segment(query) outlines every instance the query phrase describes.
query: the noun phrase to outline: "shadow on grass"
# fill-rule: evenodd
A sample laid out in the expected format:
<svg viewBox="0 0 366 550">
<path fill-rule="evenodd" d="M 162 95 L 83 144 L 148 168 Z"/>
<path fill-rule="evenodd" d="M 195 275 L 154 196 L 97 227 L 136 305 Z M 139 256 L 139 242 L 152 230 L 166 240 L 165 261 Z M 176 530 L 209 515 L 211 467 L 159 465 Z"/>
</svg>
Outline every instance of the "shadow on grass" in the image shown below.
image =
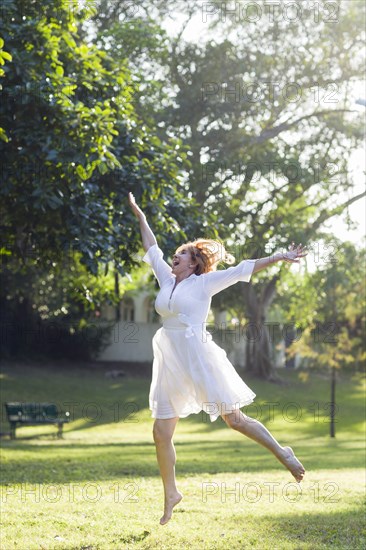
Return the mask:
<svg viewBox="0 0 366 550">
<path fill-rule="evenodd" d="M 255 548 L 259 548 L 260 540 L 267 540 L 267 533 L 276 538 L 276 550 L 293 543 L 292 548 L 330 548 L 360 550 L 365 548 L 366 538 L 364 527 L 364 509 L 360 506 L 352 506 L 349 510 L 342 512 L 329 511 L 321 506 L 318 513 L 310 513 L 299 509 L 297 514 L 295 510 L 292 514 L 265 515 L 260 517 L 260 521 L 256 518 L 251 518 L 253 522 L 257 521 L 256 525 L 247 530 L 251 533 L 251 538 L 256 538 Z M 232 518 L 240 525 L 243 520 L 243 515 L 235 513 Z M 232 549 L 243 547 L 239 546 Z"/>
<path fill-rule="evenodd" d="M 71 411 L 71 420 L 84 420 L 72 430 L 86 430 L 91 427 L 107 425 L 113 422 L 137 420 L 150 414 L 147 409 L 150 379 L 125 378 L 112 380 L 105 378 L 103 370 L 49 370 L 45 367 L 41 368 L 20 366 L 6 369 L 7 373 L 2 381 L 1 414 L 2 431 L 9 431 L 3 404 L 6 401 L 51 401 L 60 404 L 62 409 Z M 284 423 L 292 431 L 301 425 L 300 437 L 329 435 L 329 403 L 326 399 L 329 392 L 328 380 L 314 374 L 304 383 L 300 381 L 296 372 L 283 372 L 289 384 L 284 387 L 254 378 L 248 374 L 242 376 L 257 395 L 253 404 L 242 409 L 245 414 L 260 421 L 270 429 L 277 421 L 280 430 Z M 364 399 L 359 380 L 354 380 L 347 376 L 337 389 L 336 431 L 360 431 L 360 420 L 364 415 Z M 195 426 L 195 433 L 207 433 L 222 429 L 224 425 L 222 418 L 212 423 L 204 412 L 192 416 L 183 420 Z"/>
<path fill-rule="evenodd" d="M 274 425 L 280 432 L 285 424 L 290 430 L 299 429 L 299 437 L 305 437 L 328 436 L 330 432 L 330 402 L 311 399 L 296 401 L 294 397 L 285 399 L 282 395 L 269 402 L 257 398 L 252 404 L 241 409 L 245 415 L 264 424 L 270 431 Z M 336 434 L 343 431 L 364 433 L 364 395 L 359 395 L 345 401 L 338 400 L 334 420 Z M 193 415 L 183 420 L 195 426 L 195 433 L 206 433 L 217 430 L 221 430 L 226 423 L 220 416 L 216 421 L 212 422 L 207 414 L 202 411 L 197 415 Z M 201 425 L 197 429 L 197 424 Z"/>
<path fill-rule="evenodd" d="M 346 511 L 330 510 L 320 506 L 319 511 L 304 511 L 301 506 L 297 506 L 289 513 L 258 514 L 249 510 L 238 511 L 238 506 L 235 506 L 235 512 L 228 516 L 222 508 L 211 507 L 204 511 L 197 509 L 191 510 L 186 503 L 186 509 L 179 508 L 175 510 L 171 525 L 174 530 L 174 518 L 179 517 L 178 529 L 174 532 L 169 548 L 190 548 L 194 549 L 213 548 L 220 550 L 241 550 L 248 548 L 259 550 L 290 548 L 295 550 L 306 549 L 318 549 L 334 548 L 340 550 L 362 550 L 366 547 L 362 506 L 352 505 Z M 145 549 L 162 547 L 162 535 L 157 536 L 151 528 L 146 530 L 140 524 L 126 527 L 124 533 L 109 539 L 107 533 L 105 542 L 114 548 L 124 548 L 132 544 L 137 548 Z M 220 538 L 215 537 L 219 528 Z M 213 531 L 209 530 L 213 524 Z M 77 546 L 81 550 L 83 546 Z"/>
<path fill-rule="evenodd" d="M 136 443 L 81 444 L 71 441 L 67 444 L 60 443 L 56 446 L 45 444 L 40 446 L 11 441 L 6 447 L 11 447 L 13 452 L 11 461 L 2 463 L 2 483 L 65 483 L 73 481 L 93 482 L 129 476 L 160 476 L 153 441 Z M 222 442 L 215 441 L 196 442 L 176 441 L 177 463 L 176 468 L 177 476 L 200 474 L 236 473 L 256 472 L 261 473 L 267 470 L 283 469 L 283 467 L 270 452 L 247 439 Z M 319 448 L 317 442 L 310 446 L 295 447 L 295 451 L 303 463 L 309 474 L 312 470 L 354 468 L 362 468 L 364 463 L 364 447 L 350 447 L 331 441 Z"/>
<path fill-rule="evenodd" d="M 241 409 L 244 414 L 264 424 L 270 431 L 274 429 L 279 433 L 283 431 L 284 424 L 293 433 L 298 427 L 298 435 L 301 439 L 328 436 L 330 432 L 329 403 L 325 402 L 316 402 L 316 407 L 308 403 L 276 401 L 271 404 L 258 400 L 255 403 Z M 132 388 L 122 388 L 119 402 L 104 400 L 84 402 L 85 412 L 84 416 L 80 416 L 80 410 L 75 410 L 76 404 L 81 409 L 83 405 L 80 401 L 74 401 L 74 409 L 71 408 L 71 423 L 65 424 L 64 431 L 65 435 L 69 431 L 77 432 L 112 424 L 133 424 L 150 423 L 152 430 L 153 419 L 147 405 L 145 392 L 140 388 L 131 396 Z M 335 420 L 335 428 L 336 434 L 343 432 L 363 433 L 362 423 L 364 412 L 364 400 L 362 395 L 358 397 L 352 397 L 352 403 L 339 403 Z M 181 423 L 194 426 L 194 434 L 206 434 L 227 428 L 225 423 L 221 416 L 215 421 L 211 423 L 209 415 L 202 411 L 180 420 Z M 4 433 L 9 432 L 9 426 L 6 422 L 4 411 L 3 406 L 2 429 Z M 36 436 L 22 436 L 17 439 L 31 439 Z M 52 438 L 55 433 L 49 434 Z"/>
</svg>

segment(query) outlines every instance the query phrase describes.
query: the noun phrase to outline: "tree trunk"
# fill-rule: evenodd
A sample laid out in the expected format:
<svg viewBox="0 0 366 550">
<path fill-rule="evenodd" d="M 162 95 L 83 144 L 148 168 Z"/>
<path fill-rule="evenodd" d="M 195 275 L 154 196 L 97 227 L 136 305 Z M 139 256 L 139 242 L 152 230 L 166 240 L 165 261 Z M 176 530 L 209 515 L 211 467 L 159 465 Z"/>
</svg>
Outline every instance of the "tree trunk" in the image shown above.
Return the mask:
<svg viewBox="0 0 366 550">
<path fill-rule="evenodd" d="M 246 330 L 247 346 L 247 355 L 246 360 L 247 370 L 257 376 L 264 379 L 273 381 L 278 380 L 278 376 L 275 370 L 274 364 L 272 360 L 272 347 L 267 326 L 258 319 L 255 322 L 250 322 L 247 332 Z"/>
<path fill-rule="evenodd" d="M 117 303 L 115 307 L 116 321 L 119 322 L 121 318 L 120 307 L 120 298 L 119 279 L 119 275 L 117 269 L 115 268 L 114 274 L 115 294 L 117 298 Z"/>
<path fill-rule="evenodd" d="M 275 276 L 264 288 L 260 299 L 259 300 L 251 284 L 245 285 L 244 290 L 247 309 L 249 316 L 249 323 L 245 334 L 247 343 L 246 350 L 246 367 L 248 371 L 259 377 L 268 380 L 279 381 L 272 358 L 272 345 L 267 325 L 265 323 L 269 306 L 275 295 L 275 286 L 279 276 Z"/>
</svg>

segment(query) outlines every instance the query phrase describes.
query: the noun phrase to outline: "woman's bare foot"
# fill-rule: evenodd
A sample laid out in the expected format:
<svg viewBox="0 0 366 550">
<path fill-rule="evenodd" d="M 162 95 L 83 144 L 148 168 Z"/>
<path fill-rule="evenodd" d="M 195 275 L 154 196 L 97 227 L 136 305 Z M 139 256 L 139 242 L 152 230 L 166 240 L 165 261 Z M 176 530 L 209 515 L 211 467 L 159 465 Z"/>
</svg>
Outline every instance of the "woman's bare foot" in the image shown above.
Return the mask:
<svg viewBox="0 0 366 550">
<path fill-rule="evenodd" d="M 170 497 L 165 496 L 164 513 L 160 520 L 160 524 L 162 525 L 166 524 L 171 518 L 173 509 L 182 499 L 183 495 L 178 491 L 172 495 L 168 496 Z"/>
<path fill-rule="evenodd" d="M 290 472 L 298 483 L 303 479 L 305 473 L 305 469 L 301 463 L 296 457 L 291 447 L 283 447 L 283 456 L 278 458 Z"/>
</svg>

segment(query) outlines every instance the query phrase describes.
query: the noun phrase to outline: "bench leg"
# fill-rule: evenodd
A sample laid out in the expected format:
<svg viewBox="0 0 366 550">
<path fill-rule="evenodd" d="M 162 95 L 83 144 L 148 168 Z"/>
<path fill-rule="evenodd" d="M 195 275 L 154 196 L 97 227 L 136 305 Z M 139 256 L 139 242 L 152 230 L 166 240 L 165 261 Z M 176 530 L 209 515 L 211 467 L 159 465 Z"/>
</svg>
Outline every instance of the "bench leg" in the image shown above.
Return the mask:
<svg viewBox="0 0 366 550">
<path fill-rule="evenodd" d="M 16 439 L 16 423 L 10 423 L 10 437 L 12 440 Z"/>
<path fill-rule="evenodd" d="M 58 428 L 57 435 L 58 438 L 63 438 L 63 423 L 59 423 L 61 424 L 58 424 Z"/>
</svg>

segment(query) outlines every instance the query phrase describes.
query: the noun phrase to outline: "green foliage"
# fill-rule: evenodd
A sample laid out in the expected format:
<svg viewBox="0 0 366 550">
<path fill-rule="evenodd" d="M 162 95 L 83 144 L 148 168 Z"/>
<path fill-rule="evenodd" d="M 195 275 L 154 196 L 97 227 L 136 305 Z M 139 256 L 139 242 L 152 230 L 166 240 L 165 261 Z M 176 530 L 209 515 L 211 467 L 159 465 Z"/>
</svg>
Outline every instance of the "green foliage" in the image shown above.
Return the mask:
<svg viewBox="0 0 366 550">
<path fill-rule="evenodd" d="M 343 243 L 333 240 L 331 244 L 332 254 L 328 257 L 329 261 L 312 273 L 307 273 L 301 278 L 295 277 L 289 272 L 279 292 L 279 300 L 283 308 L 287 322 L 296 324 L 301 335 L 291 346 L 288 351 L 290 356 L 299 353 L 309 365 L 317 368 L 342 367 L 359 370 L 365 365 L 366 355 L 363 341 L 366 327 L 366 293 L 364 273 L 366 258 L 365 250 L 355 248 L 353 244 L 348 242 Z"/>
<path fill-rule="evenodd" d="M 11 253 L 26 260 L 30 253 L 35 254 L 44 262 L 56 258 L 68 248 L 81 253 L 81 261 L 96 275 L 98 271 L 98 264 L 113 261 L 123 275 L 125 265 L 130 265 L 139 243 L 135 222 L 127 207 L 127 192 L 132 189 L 140 201 L 166 194 L 180 201 L 178 172 L 185 161 L 184 152 L 178 157 L 179 141 L 172 138 L 163 143 L 146 123 L 141 123 L 134 106 L 132 77 L 126 63 L 116 62 L 110 54 L 84 39 L 81 27 L 86 15 L 74 5 L 71 11 L 68 0 L 58 0 L 48 5 L 18 0 L 6 3 L 3 9 L 3 35 L 6 48 L 11 52 L 12 62 L 5 65 L 2 91 L 1 114 L 7 141 L 2 143 L 0 152 L 3 159 L 1 195 L 2 201 L 2 237 Z M 164 219 L 165 208 L 163 199 L 158 202 L 160 217 L 152 211 L 157 227 L 169 234 L 169 221 Z M 167 217 L 176 215 L 177 210 L 172 206 Z"/>
<path fill-rule="evenodd" d="M 324 31 L 323 25 L 315 26 L 309 36 L 303 28 L 301 34 L 302 48 L 294 48 L 293 43 L 300 40 L 298 26 L 283 22 L 283 33 L 275 34 L 271 26 L 264 34 L 249 26 L 238 42 L 237 37 L 215 40 L 199 46 L 183 43 L 173 51 L 171 66 L 172 85 L 179 87 L 173 104 L 168 107 L 164 115 L 169 127 L 182 130 L 192 152 L 192 167 L 190 171 L 190 189 L 207 214 L 212 213 L 220 227 L 223 237 L 229 237 L 238 242 L 254 239 L 263 246 L 269 242 L 273 247 L 283 246 L 289 239 L 302 240 L 312 238 L 317 235 L 318 223 L 313 223 L 324 210 L 330 218 L 335 194 L 350 187 L 346 162 L 349 152 L 359 139 L 361 122 L 351 115 L 352 108 L 342 90 L 356 78 L 360 78 L 363 70 L 359 59 L 342 71 L 342 78 L 336 79 L 337 101 L 323 106 L 314 98 L 313 87 L 325 96 L 337 64 L 345 56 L 351 60 L 353 47 L 348 51 L 349 29 L 342 26 L 338 39 L 339 59 L 334 57 L 330 66 L 326 57 L 321 67 L 308 65 L 314 51 L 324 51 L 324 43 L 331 40 Z M 361 22 L 356 19 L 353 27 L 354 45 L 362 41 Z M 291 83 L 298 91 L 298 98 L 292 101 L 285 91 Z"/>
<path fill-rule="evenodd" d="M 73 255 L 64 254 L 57 262 L 48 260 L 46 266 L 36 260 L 28 261 L 26 265 L 18 266 L 15 259 L 8 255 L 3 259 L 0 300 L 2 313 L 3 336 L 1 343 L 1 354 L 5 357 L 16 355 L 23 357 L 38 357 L 43 359 L 48 356 L 88 359 L 102 349 L 108 335 L 110 327 L 102 327 L 99 323 L 101 303 L 115 297 L 114 280 L 111 269 L 107 275 L 92 276 L 80 259 L 80 252 Z"/>
<path fill-rule="evenodd" d="M 7 52 L 3 50 L 4 45 L 4 41 L 0 36 L 0 77 L 3 77 L 5 74 L 5 70 L 1 67 L 7 62 L 12 61 L 12 57 L 9 52 Z M 4 128 L 0 127 L 0 140 L 7 142 L 8 138 L 4 129 Z M 2 85 L 0 82 L 0 92 L 2 89 Z"/>
<path fill-rule="evenodd" d="M 193 221 L 194 213 L 188 208 L 189 202 L 181 193 L 183 189 L 179 174 L 188 161 L 180 139 L 157 135 L 151 117 L 141 118 L 144 97 L 136 96 L 134 66 L 129 59 L 134 50 L 126 51 L 124 59 L 115 58 L 114 53 L 87 39 L 85 28 L 97 11 L 87 1 L 85 10 L 77 3 L 59 0 L 47 4 L 38 1 L 8 0 L 2 7 L 0 52 L 1 102 L 0 152 L 2 161 L 0 196 L 1 200 L 1 300 L 5 324 L 28 327 L 30 331 L 57 321 L 64 333 L 75 341 L 92 321 L 102 301 L 117 300 L 115 284 L 116 273 L 122 276 L 137 264 L 135 256 L 141 245 L 138 224 L 128 206 L 127 195 L 131 189 L 147 213 L 154 230 L 162 234 L 161 246 L 172 249 Z M 47 352 L 41 342 L 14 346 L 16 329 L 9 340 L 2 342 L 7 352 L 14 351 Z M 99 346 L 104 335 L 99 338 L 79 342 L 56 349 L 56 355 L 84 345 L 86 356 Z M 146 37 L 145 45 L 153 38 L 154 28 Z"/>
<path fill-rule="evenodd" d="M 32 270 L 35 258 L 38 268 L 60 262 L 70 252 L 95 277 L 113 267 L 122 275 L 137 262 L 133 259 L 141 243 L 137 223 L 127 205 L 127 192 L 133 190 L 165 252 L 170 252 L 180 239 L 221 236 L 243 252 L 235 258 L 264 256 L 295 241 L 306 243 L 317 242 L 324 222 L 347 207 L 336 198 L 353 187 L 346 169 L 349 152 L 362 140 L 362 120 L 352 113 L 350 86 L 363 75 L 363 61 L 358 52 L 364 47 L 365 4 L 361 1 L 332 3 L 342 6 L 336 23 L 325 23 L 326 2 L 317 3 L 322 15 L 315 22 L 312 8 L 298 1 L 304 16 L 298 21 L 266 17 L 258 34 L 258 25 L 242 19 L 213 17 L 208 42 L 188 43 L 180 36 L 171 38 L 160 23 L 176 9 L 188 17 L 202 13 L 202 4 L 191 0 L 179 5 L 172 0 L 102 1 L 86 2 L 83 10 L 78 3 L 59 0 L 45 4 L 35 0 L 8 0 L 2 8 L 0 53 L 1 105 L 0 153 L 3 161 L 1 180 L 2 255 L 14 257 L 13 273 L 21 272 L 20 259 Z M 267 311 L 260 297 L 266 295 L 268 305 L 277 285 L 268 290 L 268 272 L 259 275 L 256 281 L 258 318 L 265 318 Z M 98 279 L 91 279 L 96 288 L 92 295 L 99 295 Z M 256 2 L 266 14 L 265 0 Z"/>
<path fill-rule="evenodd" d="M 349 173 L 348 162 L 351 151 L 362 143 L 362 118 L 355 110 L 351 90 L 354 82 L 363 78 L 364 69 L 361 53 L 365 46 L 365 3 L 341 1 L 332 4 L 337 14 L 337 19 L 326 23 L 327 2 L 318 2 L 321 17 L 316 18 L 311 3 L 295 2 L 301 16 L 294 21 L 284 17 L 281 4 L 274 19 L 269 16 L 268 3 L 263 0 L 256 3 L 256 10 L 261 12 L 260 22 L 252 23 L 249 17 L 222 16 L 226 8 L 219 1 L 212 5 L 211 31 L 207 40 L 194 43 L 186 42 L 180 35 L 171 41 L 170 79 L 173 97 L 159 120 L 170 132 L 179 131 L 190 150 L 189 190 L 202 208 L 209 223 L 214 223 L 222 238 L 229 240 L 243 255 L 235 254 L 238 259 L 263 257 L 284 249 L 293 241 L 311 246 L 320 239 L 324 223 L 335 215 L 342 214 L 353 200 L 344 200 L 342 196 L 353 196 L 354 184 Z M 279 286 L 284 269 L 278 267 L 256 275 L 254 288 L 243 290 L 247 313 L 252 319 L 265 320 L 269 306 Z M 253 371 L 271 376 L 271 363 L 261 341 L 256 341 L 247 363 Z M 229 290 L 227 303 L 232 307 L 236 290 Z M 239 2 L 235 7 L 236 13 L 247 13 Z M 185 13 L 198 13 L 190 3 Z M 216 302 L 220 308 L 226 299 L 222 296 Z"/>
</svg>

